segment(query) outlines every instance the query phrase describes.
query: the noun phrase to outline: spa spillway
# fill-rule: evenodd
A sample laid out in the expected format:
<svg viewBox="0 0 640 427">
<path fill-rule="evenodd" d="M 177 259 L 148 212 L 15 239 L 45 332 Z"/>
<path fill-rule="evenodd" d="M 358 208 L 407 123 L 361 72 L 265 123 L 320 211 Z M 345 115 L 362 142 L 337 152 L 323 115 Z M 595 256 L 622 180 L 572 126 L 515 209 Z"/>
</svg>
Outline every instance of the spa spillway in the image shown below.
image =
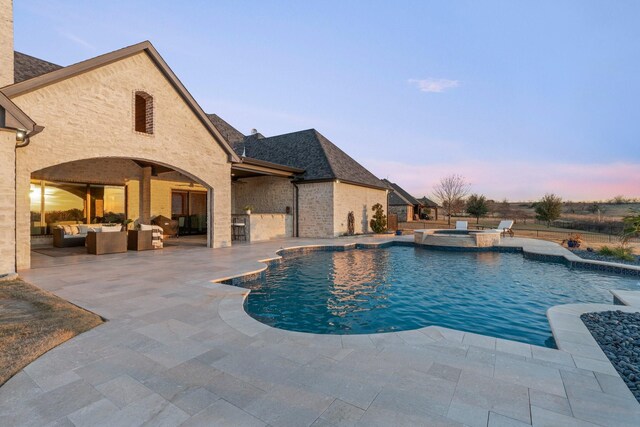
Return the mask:
<svg viewBox="0 0 640 427">
<path fill-rule="evenodd" d="M 440 229 L 422 229 L 414 231 L 414 243 L 428 246 L 474 248 L 491 247 L 500 244 L 501 233 L 497 230 L 462 230 Z"/>
</svg>

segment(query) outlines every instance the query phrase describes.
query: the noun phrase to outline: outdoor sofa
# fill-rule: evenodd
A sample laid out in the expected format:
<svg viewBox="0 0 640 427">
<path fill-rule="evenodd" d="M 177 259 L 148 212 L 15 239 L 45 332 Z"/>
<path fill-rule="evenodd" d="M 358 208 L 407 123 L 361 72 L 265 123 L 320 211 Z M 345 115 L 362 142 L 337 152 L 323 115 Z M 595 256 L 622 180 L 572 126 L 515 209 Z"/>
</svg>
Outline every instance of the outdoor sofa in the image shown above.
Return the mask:
<svg viewBox="0 0 640 427">
<path fill-rule="evenodd" d="M 120 224 L 113 225 L 95 224 L 59 224 L 52 227 L 53 243 L 53 247 L 61 248 L 81 246 L 85 246 L 87 236 L 90 231 L 102 231 L 103 229 L 108 230 L 115 228 L 119 231 L 122 228 Z"/>
</svg>

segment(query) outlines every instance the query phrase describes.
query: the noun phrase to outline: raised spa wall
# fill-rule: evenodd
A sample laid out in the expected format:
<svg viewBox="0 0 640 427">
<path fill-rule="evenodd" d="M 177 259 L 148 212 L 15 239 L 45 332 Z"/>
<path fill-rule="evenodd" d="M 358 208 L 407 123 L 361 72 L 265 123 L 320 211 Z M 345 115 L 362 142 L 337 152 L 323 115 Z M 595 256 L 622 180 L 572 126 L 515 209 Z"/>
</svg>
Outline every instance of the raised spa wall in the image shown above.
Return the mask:
<svg viewBox="0 0 640 427">
<path fill-rule="evenodd" d="M 414 242 L 421 245 L 445 247 L 465 247 L 476 248 L 497 246 L 500 242 L 500 232 L 492 230 L 484 231 L 465 231 L 434 229 L 422 229 L 414 231 Z"/>
</svg>

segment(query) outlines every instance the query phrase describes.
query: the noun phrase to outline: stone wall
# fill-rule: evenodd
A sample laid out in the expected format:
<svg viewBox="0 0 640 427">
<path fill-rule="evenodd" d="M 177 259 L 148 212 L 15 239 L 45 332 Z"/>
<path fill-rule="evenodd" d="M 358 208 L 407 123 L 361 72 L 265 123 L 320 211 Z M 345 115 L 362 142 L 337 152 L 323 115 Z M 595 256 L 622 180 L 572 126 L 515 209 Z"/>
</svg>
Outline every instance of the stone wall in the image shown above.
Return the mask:
<svg viewBox="0 0 640 427">
<path fill-rule="evenodd" d="M 299 184 L 299 204 L 298 217 L 299 237 L 320 237 L 322 238 L 333 237 L 334 233 L 333 223 L 334 219 L 333 206 L 334 186 L 334 182 L 321 182 L 319 183 L 313 183 Z"/>
<path fill-rule="evenodd" d="M 15 153 L 16 135 L 15 131 L 11 130 L 0 129 L 0 159 L 2 159 L 2 167 L 0 167 L 0 279 L 10 277 L 16 272 L 15 243 L 15 172 L 14 168 L 15 164 Z"/>
<path fill-rule="evenodd" d="M 244 178 L 236 182 L 232 183 L 232 212 L 238 214 L 243 213 L 244 206 L 252 204 L 254 213 L 286 213 L 286 208 L 289 207 L 292 214 L 295 203 L 295 196 L 294 187 L 288 178 L 268 176 L 259 177 Z"/>
<path fill-rule="evenodd" d="M 386 215 L 387 203 L 387 192 L 382 189 L 376 189 L 353 185 L 340 182 L 334 183 L 334 209 L 333 236 L 338 236 L 347 233 L 348 229 L 347 219 L 349 211 L 353 211 L 355 219 L 355 233 L 368 233 L 372 231 L 368 224 L 373 215 L 372 206 L 377 203 L 381 203 Z"/>
<path fill-rule="evenodd" d="M 398 222 L 405 222 L 413 220 L 411 216 L 410 211 L 412 211 L 413 206 L 407 205 L 401 205 L 391 206 L 388 207 L 389 213 L 394 213 L 398 215 Z"/>
<path fill-rule="evenodd" d="M 261 214 L 252 214 L 248 215 L 244 215 L 240 218 L 246 218 L 248 225 L 248 233 L 247 240 L 252 242 L 259 241 L 263 241 L 278 238 L 293 237 L 293 215 L 277 213 Z"/>
<path fill-rule="evenodd" d="M 14 45 L 13 22 L 13 4 L 12 0 L 0 0 L 0 87 L 15 83 L 14 82 Z"/>
<path fill-rule="evenodd" d="M 127 58 L 12 98 L 35 122 L 45 127 L 44 131 L 32 138 L 30 145 L 17 152 L 18 171 L 17 181 L 18 197 L 18 268 L 28 268 L 30 263 L 29 226 L 29 184 L 31 173 L 61 163 L 90 158 L 126 158 L 144 160 L 171 167 L 196 180 L 212 190 L 212 221 L 209 240 L 214 247 L 230 246 L 230 218 L 231 202 L 230 165 L 227 154 L 158 69 L 144 51 Z M 135 132 L 133 126 L 133 97 L 136 90 L 143 90 L 154 97 L 154 135 Z"/>
</svg>

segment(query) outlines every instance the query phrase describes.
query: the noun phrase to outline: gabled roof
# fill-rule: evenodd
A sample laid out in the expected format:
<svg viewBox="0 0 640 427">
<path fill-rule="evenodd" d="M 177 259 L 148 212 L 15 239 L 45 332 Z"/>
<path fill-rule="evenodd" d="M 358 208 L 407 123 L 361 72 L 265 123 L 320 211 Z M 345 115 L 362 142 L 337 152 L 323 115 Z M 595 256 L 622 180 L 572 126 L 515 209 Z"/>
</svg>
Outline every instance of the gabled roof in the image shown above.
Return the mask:
<svg viewBox="0 0 640 427">
<path fill-rule="evenodd" d="M 230 161 L 239 161 L 239 158 L 226 140 L 212 123 L 199 105 L 148 40 L 140 43 L 89 59 L 66 67 L 60 68 L 2 88 L 2 92 L 9 98 L 24 94 L 106 65 L 140 53 L 145 52 L 194 113 L 220 146 L 227 152 Z"/>
<path fill-rule="evenodd" d="M 25 113 L 7 97 L 0 91 L 0 127 L 25 130 L 29 136 L 35 135 L 36 134 L 43 130 L 43 127 L 38 125 Z"/>
<path fill-rule="evenodd" d="M 440 206 L 435 202 L 425 196 L 421 197 L 423 198 L 417 199 L 420 203 L 422 205 L 426 207 L 435 208 L 439 208 Z"/>
<path fill-rule="evenodd" d="M 14 82 L 17 83 L 63 68 L 62 66 L 16 51 L 14 53 Z"/>
<path fill-rule="evenodd" d="M 214 125 L 226 140 L 232 145 L 239 142 L 242 142 L 245 137 L 242 133 L 232 126 L 227 122 L 215 114 L 207 114 L 208 117 Z"/>
<path fill-rule="evenodd" d="M 376 188 L 386 189 L 386 185 L 365 168 L 341 150 L 334 144 L 314 129 L 305 130 L 271 137 L 264 137 L 258 134 L 245 137 L 243 141 L 232 144 L 236 152 L 241 156 L 244 151 L 248 157 L 306 170 L 299 178 L 304 181 L 340 180 L 344 182 Z"/>
<path fill-rule="evenodd" d="M 386 179 L 381 180 L 387 185 L 387 187 L 394 191 L 392 191 L 389 196 L 389 205 L 419 205 L 420 202 L 395 183 L 393 183 Z"/>
</svg>

